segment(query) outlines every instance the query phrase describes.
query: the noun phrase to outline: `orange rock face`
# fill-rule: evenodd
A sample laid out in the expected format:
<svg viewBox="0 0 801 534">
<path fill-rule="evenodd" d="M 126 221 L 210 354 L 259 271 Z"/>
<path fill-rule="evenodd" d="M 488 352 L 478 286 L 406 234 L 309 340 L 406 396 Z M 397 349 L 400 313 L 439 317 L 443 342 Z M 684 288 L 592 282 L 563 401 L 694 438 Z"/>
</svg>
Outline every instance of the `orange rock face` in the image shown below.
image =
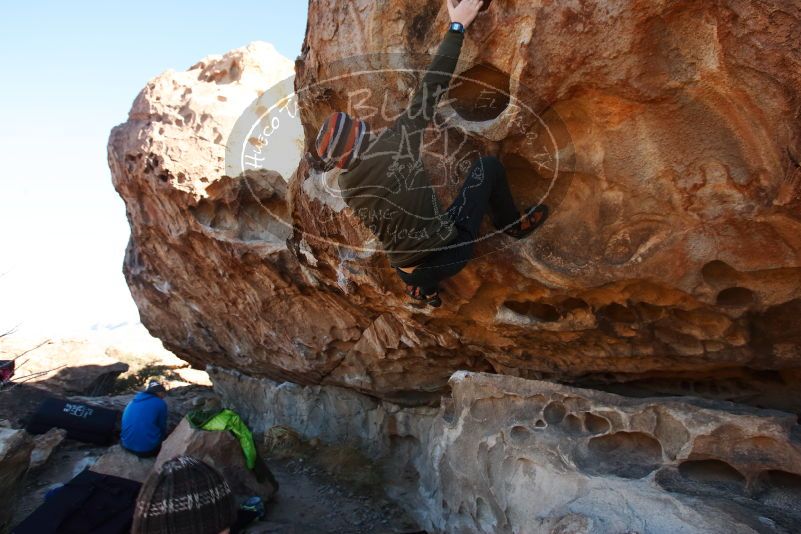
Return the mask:
<svg viewBox="0 0 801 534">
<path fill-rule="evenodd" d="M 468 29 L 455 83 L 439 109 L 439 127 L 427 130 L 424 164 L 438 182 L 442 203 L 452 199 L 470 159 L 497 150 L 520 206 L 544 200 L 553 212 L 545 226 L 523 243 L 495 235 L 478 243 L 476 260 L 443 286 L 444 306 L 436 311 L 410 307 L 401 283 L 356 217 L 319 187 L 322 178 L 305 163 L 266 158 L 259 169 L 239 174 L 226 167 L 234 139 L 262 147 L 266 139 L 239 139 L 236 124 L 247 105 L 291 72 L 291 65 L 260 44 L 206 59 L 185 73 L 168 72 L 150 82 L 137 99 L 127 123 L 113 129 L 108 156 L 116 188 L 125 201 L 133 233 L 124 268 L 144 324 L 172 350 L 197 365 L 211 363 L 274 379 L 341 385 L 389 399 L 418 404 L 444 389 L 453 370 L 464 369 L 598 385 L 615 390 L 699 394 L 798 410 L 801 351 L 801 7 L 782 1 L 560 3 L 498 0 Z M 296 142 L 309 147 L 323 118 L 333 110 L 352 111 L 378 129 L 403 110 L 419 80 L 426 53 L 435 50 L 448 21 L 444 2 L 323 1 L 311 3 L 306 41 L 295 66 L 300 128 Z"/>
</svg>

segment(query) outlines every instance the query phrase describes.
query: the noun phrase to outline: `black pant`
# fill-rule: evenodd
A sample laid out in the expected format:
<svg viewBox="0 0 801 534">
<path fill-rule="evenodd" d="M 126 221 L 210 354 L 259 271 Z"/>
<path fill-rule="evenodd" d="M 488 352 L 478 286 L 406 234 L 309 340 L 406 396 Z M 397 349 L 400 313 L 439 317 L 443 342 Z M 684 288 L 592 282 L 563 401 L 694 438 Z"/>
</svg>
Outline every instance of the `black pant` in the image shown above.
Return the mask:
<svg viewBox="0 0 801 534">
<path fill-rule="evenodd" d="M 477 160 L 472 166 L 456 198 L 447 211 L 448 215 L 455 223 L 457 233 L 455 239 L 440 250 L 433 252 L 424 258 L 411 274 L 396 268 L 397 273 L 406 284 L 421 287 L 425 293 L 429 294 L 436 290 L 440 281 L 453 276 L 461 270 L 473 256 L 475 242 L 478 238 L 481 222 L 489 206 L 489 214 L 495 228 L 500 230 L 508 228 L 519 222 L 520 214 L 514 202 L 508 184 L 504 167 L 496 157 L 486 156 Z"/>
<path fill-rule="evenodd" d="M 12 531 L 16 534 L 70 534 L 90 532 L 94 534 L 130 534 L 137 496 L 143 484 L 114 476 L 100 474 L 86 469 L 60 488 Z M 8 506 L 7 501 L 2 504 Z"/>
</svg>

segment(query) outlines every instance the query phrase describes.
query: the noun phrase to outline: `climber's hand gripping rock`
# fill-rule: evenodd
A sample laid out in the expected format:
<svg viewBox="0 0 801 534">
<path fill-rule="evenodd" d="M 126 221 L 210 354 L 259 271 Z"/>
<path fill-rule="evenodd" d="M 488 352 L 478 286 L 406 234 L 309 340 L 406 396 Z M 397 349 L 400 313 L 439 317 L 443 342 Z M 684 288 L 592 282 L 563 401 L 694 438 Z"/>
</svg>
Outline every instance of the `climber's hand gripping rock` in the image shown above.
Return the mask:
<svg viewBox="0 0 801 534">
<path fill-rule="evenodd" d="M 451 22 L 458 22 L 466 29 L 468 28 L 482 9 L 483 4 L 483 0 L 462 0 L 461 2 L 458 0 L 446 0 Z"/>
</svg>

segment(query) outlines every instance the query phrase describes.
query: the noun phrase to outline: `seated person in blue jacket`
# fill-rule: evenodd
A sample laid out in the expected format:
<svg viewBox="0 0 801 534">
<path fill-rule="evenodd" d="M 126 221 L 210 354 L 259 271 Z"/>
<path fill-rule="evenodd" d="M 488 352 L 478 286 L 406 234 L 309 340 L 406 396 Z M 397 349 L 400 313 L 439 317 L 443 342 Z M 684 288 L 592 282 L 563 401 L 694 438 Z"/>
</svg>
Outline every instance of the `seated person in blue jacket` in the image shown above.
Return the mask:
<svg viewBox="0 0 801 534">
<path fill-rule="evenodd" d="M 165 401 L 166 389 L 157 381 L 153 380 L 149 382 L 145 391 L 138 393 L 125 409 L 122 418 L 121 444 L 124 449 L 140 457 L 152 457 L 157 455 L 166 436 L 168 408 Z"/>
</svg>

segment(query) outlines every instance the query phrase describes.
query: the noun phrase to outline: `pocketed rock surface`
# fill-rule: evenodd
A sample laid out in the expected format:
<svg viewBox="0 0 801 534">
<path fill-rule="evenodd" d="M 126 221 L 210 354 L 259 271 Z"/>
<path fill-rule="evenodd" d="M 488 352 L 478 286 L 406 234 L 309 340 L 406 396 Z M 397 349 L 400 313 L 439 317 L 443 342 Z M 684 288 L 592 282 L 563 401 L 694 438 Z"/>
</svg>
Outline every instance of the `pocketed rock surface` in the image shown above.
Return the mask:
<svg viewBox="0 0 801 534">
<path fill-rule="evenodd" d="M 403 407 L 335 386 L 306 387 L 249 377 L 238 372 L 214 368 L 210 374 L 219 393 L 260 433 L 278 424 L 294 428 L 305 439 L 356 446 L 383 470 L 384 489 L 427 532 L 538 533 L 610 534 L 624 532 L 646 534 L 689 533 L 696 534 L 794 533 L 801 525 L 801 430 L 795 416 L 782 412 L 741 407 L 731 403 L 696 399 L 634 399 L 606 393 L 499 375 L 458 372 L 450 380 L 452 396 L 444 398 L 439 408 Z"/>
<path fill-rule="evenodd" d="M 28 469 L 32 451 L 34 447 L 34 443 L 30 436 L 24 431 L 0 426 L 0 496 L 6 505 L 0 513 L 0 531 L 5 532 L 10 528 L 15 507 L 23 489 L 26 474 Z"/>
<path fill-rule="evenodd" d="M 553 210 L 549 222 L 523 243 L 498 234 L 477 244 L 477 260 L 443 287 L 445 306 L 435 311 L 412 308 L 384 254 L 374 250 L 369 233 L 343 205 L 319 187 L 320 177 L 291 151 L 263 152 L 262 169 L 235 175 L 226 161 L 226 146 L 238 142 L 236 122 L 250 103 L 292 75 L 294 65 L 263 42 L 205 58 L 186 71 L 167 71 L 149 81 L 134 103 L 127 121 L 113 130 L 107 148 L 114 184 L 125 202 L 132 233 L 123 268 L 145 325 L 175 353 L 197 365 L 212 363 L 279 380 L 343 386 L 407 404 L 422 403 L 443 390 L 452 371 L 463 369 L 601 385 L 625 384 L 653 392 L 702 395 L 788 409 L 798 409 L 801 333 L 801 167 L 801 69 L 801 6 L 779 0 L 749 1 L 572 4 L 507 0 L 493 5 L 469 30 L 457 71 L 460 81 L 437 113 L 442 129 L 428 131 L 424 163 L 437 182 L 442 203 L 452 200 L 464 165 L 496 142 L 520 206 L 543 199 Z M 378 129 L 387 121 L 369 108 L 385 105 L 385 117 L 402 111 L 420 78 L 418 70 L 444 34 L 447 15 L 440 0 L 390 2 L 324 0 L 311 4 L 305 44 L 295 64 L 300 121 L 286 145 L 309 146 L 322 119 L 333 110 L 349 108 Z M 393 53 L 395 64 L 412 72 L 386 71 L 389 59 L 364 54 Z M 336 76 L 368 65 L 382 75 Z"/>
</svg>

